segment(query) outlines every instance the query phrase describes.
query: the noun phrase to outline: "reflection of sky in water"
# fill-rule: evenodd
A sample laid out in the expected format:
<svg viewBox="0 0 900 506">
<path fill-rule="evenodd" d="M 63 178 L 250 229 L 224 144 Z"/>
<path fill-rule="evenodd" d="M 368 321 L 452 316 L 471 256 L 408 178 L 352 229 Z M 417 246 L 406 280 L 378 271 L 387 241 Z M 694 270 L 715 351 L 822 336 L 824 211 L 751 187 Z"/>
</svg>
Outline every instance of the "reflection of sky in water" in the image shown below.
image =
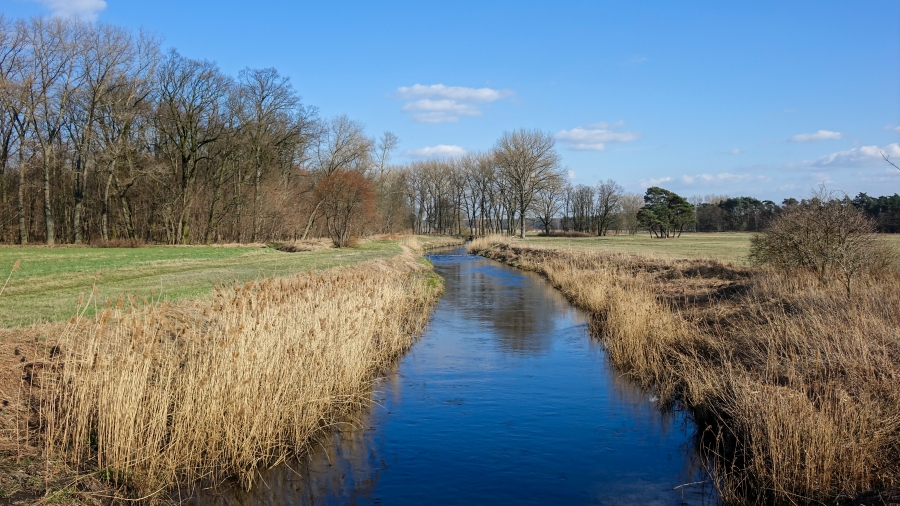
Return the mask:
<svg viewBox="0 0 900 506">
<path fill-rule="evenodd" d="M 376 389 L 376 406 L 361 419 L 358 430 L 347 430 L 333 437 L 294 471 L 283 465 L 262 475 L 268 486 L 219 498 L 222 504 L 254 504 L 700 504 L 715 502 L 709 487 L 692 486 L 674 490 L 677 485 L 701 480 L 694 464 L 689 425 L 682 417 L 661 415 L 638 390 L 609 366 L 599 346 L 587 336 L 586 318 L 539 277 L 457 252 L 430 256 L 436 271 L 446 279 L 446 290 L 422 338 Z"/>
</svg>

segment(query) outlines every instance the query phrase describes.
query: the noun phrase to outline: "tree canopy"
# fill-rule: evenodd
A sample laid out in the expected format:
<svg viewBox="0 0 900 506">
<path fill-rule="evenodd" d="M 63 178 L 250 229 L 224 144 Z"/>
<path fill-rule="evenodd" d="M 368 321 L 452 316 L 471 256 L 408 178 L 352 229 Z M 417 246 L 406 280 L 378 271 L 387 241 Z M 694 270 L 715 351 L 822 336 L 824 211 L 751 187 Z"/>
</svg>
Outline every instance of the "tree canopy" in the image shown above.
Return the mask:
<svg viewBox="0 0 900 506">
<path fill-rule="evenodd" d="M 644 205 L 638 212 L 637 217 L 641 225 L 647 227 L 655 237 L 667 238 L 680 236 L 685 227 L 696 222 L 694 206 L 684 198 L 672 192 L 659 187 L 652 187 L 647 189 L 644 198 Z"/>
</svg>

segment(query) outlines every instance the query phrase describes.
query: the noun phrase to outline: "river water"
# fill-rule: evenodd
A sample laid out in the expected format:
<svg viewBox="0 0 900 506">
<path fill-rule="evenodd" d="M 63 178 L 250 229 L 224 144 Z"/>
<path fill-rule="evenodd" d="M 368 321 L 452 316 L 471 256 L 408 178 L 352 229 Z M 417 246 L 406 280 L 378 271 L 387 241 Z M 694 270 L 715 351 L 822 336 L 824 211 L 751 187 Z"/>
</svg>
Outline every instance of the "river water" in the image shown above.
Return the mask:
<svg viewBox="0 0 900 506">
<path fill-rule="evenodd" d="M 708 483 L 685 485 L 706 480 L 696 464 L 691 423 L 679 414 L 662 414 L 642 392 L 619 375 L 609 364 L 600 346 L 588 336 L 587 316 L 574 308 L 541 278 L 457 250 L 428 256 L 445 281 L 446 289 L 423 336 L 375 388 L 376 403 L 355 429 L 345 429 L 324 442 L 301 463 L 279 466 L 262 474 L 260 486 L 249 492 L 233 491 L 214 499 L 219 504 L 358 504 L 362 505 L 475 504 L 639 504 L 644 505 L 715 504 L 715 495 Z"/>
</svg>

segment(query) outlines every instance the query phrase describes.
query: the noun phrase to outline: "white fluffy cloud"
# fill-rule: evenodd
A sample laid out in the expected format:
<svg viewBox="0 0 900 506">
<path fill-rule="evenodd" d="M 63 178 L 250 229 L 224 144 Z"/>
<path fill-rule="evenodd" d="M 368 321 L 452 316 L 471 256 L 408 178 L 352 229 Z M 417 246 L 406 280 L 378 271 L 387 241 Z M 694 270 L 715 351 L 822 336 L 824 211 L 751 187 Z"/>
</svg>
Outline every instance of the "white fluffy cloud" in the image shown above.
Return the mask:
<svg viewBox="0 0 900 506">
<path fill-rule="evenodd" d="M 755 182 L 769 182 L 773 179 L 768 176 L 753 174 L 734 174 L 726 172 L 722 172 L 717 174 L 704 173 L 695 175 L 684 175 L 680 178 L 683 183 L 690 185 L 705 185 L 710 186 L 724 184 L 744 183 Z"/>
<path fill-rule="evenodd" d="M 32 0 L 43 5 L 55 16 L 68 17 L 73 17 L 90 21 L 96 20 L 100 12 L 106 8 L 107 4 L 105 0 Z"/>
<path fill-rule="evenodd" d="M 453 158 L 465 155 L 468 151 L 463 147 L 456 145 L 448 145 L 440 144 L 435 146 L 429 146 L 418 149 L 406 151 L 404 154 L 415 158 L 427 158 L 431 159 L 440 158 Z"/>
<path fill-rule="evenodd" d="M 814 133 L 806 133 L 794 135 L 788 140 L 791 142 L 814 142 L 824 140 L 832 140 L 841 139 L 842 134 L 839 132 L 824 130 L 819 130 Z"/>
<path fill-rule="evenodd" d="M 398 97 L 406 101 L 402 110 L 411 113 L 413 120 L 418 122 L 435 123 L 458 122 L 461 116 L 477 116 L 481 115 L 480 105 L 488 104 L 513 95 L 512 90 L 500 90 L 489 88 L 473 88 L 453 86 L 447 86 L 442 84 L 430 85 L 416 84 L 412 86 L 398 88 L 396 92 Z"/>
<path fill-rule="evenodd" d="M 675 186 L 689 186 L 710 187 L 725 186 L 735 184 L 758 183 L 768 183 L 772 181 L 771 177 L 759 174 L 734 174 L 726 172 L 722 172 L 716 174 L 704 173 L 692 175 L 686 174 L 676 178 L 669 176 L 657 178 L 644 179 L 640 180 L 640 184 L 645 187 L 658 186 L 669 183 Z"/>
<path fill-rule="evenodd" d="M 646 187 L 658 186 L 661 184 L 671 182 L 674 180 L 672 177 L 666 177 L 645 179 L 641 179 L 639 182 L 640 185 Z"/>
<path fill-rule="evenodd" d="M 885 163 L 882 157 L 882 153 L 886 156 L 893 159 L 900 159 L 900 143 L 893 143 L 883 147 L 879 147 L 875 145 L 858 147 L 848 150 L 836 152 L 820 158 L 808 164 L 817 167 L 827 167 L 831 166 L 838 167 L 871 166 Z"/>
<path fill-rule="evenodd" d="M 606 144 L 613 143 L 624 143 L 636 141 L 641 137 L 640 132 L 615 130 L 625 125 L 622 121 L 612 124 L 602 122 L 585 126 L 576 127 L 570 130 L 563 130 L 555 134 L 555 138 L 561 142 L 567 144 L 571 149 L 580 150 L 592 150 L 601 151 L 606 149 Z"/>
</svg>

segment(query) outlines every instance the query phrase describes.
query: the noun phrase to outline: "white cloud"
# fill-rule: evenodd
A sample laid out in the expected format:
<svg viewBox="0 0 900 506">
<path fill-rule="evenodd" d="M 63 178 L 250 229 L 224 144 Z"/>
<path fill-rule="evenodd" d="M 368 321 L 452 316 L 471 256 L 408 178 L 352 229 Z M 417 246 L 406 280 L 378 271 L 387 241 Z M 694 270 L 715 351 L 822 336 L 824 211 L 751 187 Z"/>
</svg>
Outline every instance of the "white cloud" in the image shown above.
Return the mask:
<svg viewBox="0 0 900 506">
<path fill-rule="evenodd" d="M 742 150 L 738 148 L 734 148 L 730 150 L 729 149 L 728 154 L 734 155 L 738 155 L 743 153 L 743 150 Z"/>
<path fill-rule="evenodd" d="M 447 86 L 442 84 L 430 85 L 415 84 L 409 87 L 399 87 L 396 92 L 398 97 L 407 101 L 402 110 L 413 114 L 413 120 L 419 122 L 434 123 L 457 122 L 461 116 L 480 116 L 482 112 L 478 106 L 484 104 L 488 104 L 513 95 L 511 90 L 498 90 L 490 88 L 473 88 L 453 86 Z"/>
<path fill-rule="evenodd" d="M 702 185 L 706 186 L 713 185 L 741 183 L 758 182 L 770 182 L 772 178 L 764 175 L 744 174 L 734 174 L 724 172 L 716 174 L 711 174 L 705 173 L 694 175 L 684 175 L 679 179 L 684 183 L 690 185 Z"/>
<path fill-rule="evenodd" d="M 641 186 L 648 187 L 657 186 L 663 183 L 672 182 L 674 178 L 670 177 L 663 177 L 659 178 L 641 179 L 639 182 Z"/>
<path fill-rule="evenodd" d="M 420 149 L 405 151 L 405 155 L 417 158 L 453 158 L 465 155 L 468 151 L 463 147 L 455 145 L 447 145 L 442 144 L 434 146 L 428 146 Z"/>
<path fill-rule="evenodd" d="M 100 13 L 108 6 L 105 0 L 32 0 L 48 8 L 54 16 L 67 17 L 73 17 L 90 21 L 95 21 Z"/>
<path fill-rule="evenodd" d="M 868 146 L 864 146 L 834 153 L 820 158 L 807 164 L 816 167 L 823 167 L 834 166 L 838 167 L 859 166 L 872 166 L 885 163 L 882 157 L 882 153 L 890 158 L 896 159 L 900 159 L 900 144 L 893 143 L 883 147 L 879 147 L 875 145 Z"/>
<path fill-rule="evenodd" d="M 839 132 L 824 130 L 819 130 L 814 133 L 805 133 L 792 136 L 789 140 L 791 142 L 814 142 L 824 140 L 830 140 L 841 139 L 842 134 Z"/>
<path fill-rule="evenodd" d="M 887 124 L 884 128 L 885 130 L 889 130 L 894 131 L 900 133 L 900 126 L 888 125 Z"/>
<path fill-rule="evenodd" d="M 563 130 L 555 134 L 555 138 L 561 142 L 567 144 L 571 149 L 580 150 L 592 150 L 601 151 L 606 149 L 606 144 L 611 143 L 623 143 L 632 142 L 638 140 L 641 136 L 640 132 L 628 131 L 618 131 L 613 129 L 624 126 L 624 122 L 619 122 L 612 124 L 602 122 L 590 125 L 576 127 L 570 130 Z"/>
</svg>

